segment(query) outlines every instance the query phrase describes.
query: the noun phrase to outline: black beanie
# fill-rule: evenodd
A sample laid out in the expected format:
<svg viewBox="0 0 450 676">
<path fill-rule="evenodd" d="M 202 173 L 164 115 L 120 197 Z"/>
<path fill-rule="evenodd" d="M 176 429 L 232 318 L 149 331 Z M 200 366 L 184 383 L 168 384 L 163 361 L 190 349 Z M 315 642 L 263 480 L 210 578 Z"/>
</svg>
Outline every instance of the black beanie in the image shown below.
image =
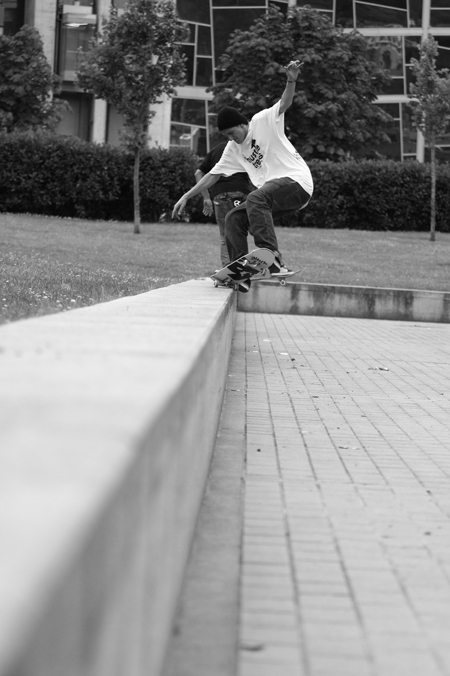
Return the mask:
<svg viewBox="0 0 450 676">
<path fill-rule="evenodd" d="M 219 112 L 217 118 L 217 125 L 219 132 L 241 124 L 248 124 L 248 120 L 237 110 L 231 107 L 223 107 Z"/>
</svg>

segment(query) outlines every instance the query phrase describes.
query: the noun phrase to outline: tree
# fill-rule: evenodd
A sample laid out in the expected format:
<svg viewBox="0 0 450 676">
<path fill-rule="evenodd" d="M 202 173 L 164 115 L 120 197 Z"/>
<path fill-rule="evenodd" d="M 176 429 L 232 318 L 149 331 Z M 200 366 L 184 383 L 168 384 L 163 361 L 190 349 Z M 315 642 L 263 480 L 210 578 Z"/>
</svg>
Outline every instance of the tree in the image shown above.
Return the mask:
<svg viewBox="0 0 450 676">
<path fill-rule="evenodd" d="M 413 113 L 413 123 L 422 133 L 430 149 L 431 179 L 431 206 L 430 229 L 430 240 L 435 242 L 436 212 L 436 140 L 438 136 L 446 131 L 450 121 L 450 75 L 448 69 L 436 70 L 436 58 L 438 54 L 438 44 L 432 36 L 424 40 L 419 47 L 420 56 L 419 60 L 412 58 L 410 62 L 417 82 L 410 84 L 410 90 L 411 98 L 409 102 Z"/>
<path fill-rule="evenodd" d="M 308 7 L 290 9 L 286 16 L 274 8 L 256 20 L 249 31 L 236 30 L 232 35 L 225 53 L 220 60 L 223 76 L 220 83 L 212 88 L 216 110 L 225 105 L 234 106 L 249 118 L 258 111 L 274 104 L 280 97 L 285 85 L 283 66 L 297 58 L 303 62 L 293 103 L 286 115 L 286 134 L 304 157 L 337 160 L 357 151 L 390 140 L 382 129 L 391 118 L 381 108 L 372 104 L 383 86 L 389 80 L 389 76 L 368 59 L 366 40 L 356 31 L 346 34 L 321 13 Z"/>
<path fill-rule="evenodd" d="M 146 147 L 148 136 L 148 127 L 153 114 L 150 109 L 163 93 L 173 94 L 175 85 L 182 84 L 184 76 L 184 57 L 180 54 L 178 45 L 186 36 L 186 26 L 177 19 L 173 4 L 164 0 L 132 0 L 124 13 L 119 16 L 115 9 L 111 10 L 109 21 L 104 22 L 103 32 L 92 41 L 90 51 L 80 55 L 80 64 L 77 74 L 77 85 L 112 105 L 124 116 L 125 133 L 122 140 L 134 154 L 134 174 L 133 181 L 134 203 L 134 233 L 140 233 L 140 202 L 139 183 L 141 150 Z"/>
<path fill-rule="evenodd" d="M 66 103 L 53 98 L 58 91 L 59 85 L 59 78 L 53 74 L 43 50 L 43 44 L 38 31 L 30 26 L 25 25 L 13 36 L 0 35 L 0 130 L 6 132 L 43 129 L 54 129 L 61 118 L 66 107 Z"/>
</svg>

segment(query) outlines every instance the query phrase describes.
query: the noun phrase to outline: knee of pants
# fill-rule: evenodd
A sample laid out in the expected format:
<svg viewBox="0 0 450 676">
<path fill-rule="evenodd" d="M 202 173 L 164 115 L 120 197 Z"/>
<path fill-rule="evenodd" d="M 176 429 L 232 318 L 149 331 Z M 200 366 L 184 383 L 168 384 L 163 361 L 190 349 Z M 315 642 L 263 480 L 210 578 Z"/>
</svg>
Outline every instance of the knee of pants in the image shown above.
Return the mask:
<svg viewBox="0 0 450 676">
<path fill-rule="evenodd" d="M 224 223 L 225 230 L 225 234 L 231 231 L 238 229 L 246 229 L 246 225 L 248 222 L 247 214 L 245 210 L 239 211 L 233 211 L 228 212 L 225 218 L 225 225 Z"/>
<path fill-rule="evenodd" d="M 247 212 L 251 212 L 254 207 L 269 206 L 266 195 L 260 190 L 256 190 L 249 194 L 246 201 L 247 207 Z"/>
<path fill-rule="evenodd" d="M 230 218 L 230 213 L 227 213 L 225 216 L 223 223 L 223 231 L 226 237 L 227 234 L 230 230 L 230 221 L 231 223 L 231 228 L 232 226 L 232 215 Z"/>
<path fill-rule="evenodd" d="M 259 202 L 259 197 L 256 193 L 260 192 L 258 191 L 254 191 L 248 195 L 246 201 L 248 206 L 252 205 Z"/>
</svg>

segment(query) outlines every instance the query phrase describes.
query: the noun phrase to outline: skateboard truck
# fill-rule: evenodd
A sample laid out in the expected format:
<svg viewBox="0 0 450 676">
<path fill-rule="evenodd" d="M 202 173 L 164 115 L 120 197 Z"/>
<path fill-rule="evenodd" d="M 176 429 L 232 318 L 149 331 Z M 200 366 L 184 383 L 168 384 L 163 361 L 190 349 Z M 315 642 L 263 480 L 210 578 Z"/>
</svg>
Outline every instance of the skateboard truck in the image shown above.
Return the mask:
<svg viewBox="0 0 450 676">
<path fill-rule="evenodd" d="M 299 273 L 300 271 L 301 270 L 297 270 L 295 271 L 291 271 L 287 274 L 283 276 L 271 275 L 271 279 L 276 279 L 281 286 L 285 286 L 286 284 L 287 279 Z"/>
</svg>

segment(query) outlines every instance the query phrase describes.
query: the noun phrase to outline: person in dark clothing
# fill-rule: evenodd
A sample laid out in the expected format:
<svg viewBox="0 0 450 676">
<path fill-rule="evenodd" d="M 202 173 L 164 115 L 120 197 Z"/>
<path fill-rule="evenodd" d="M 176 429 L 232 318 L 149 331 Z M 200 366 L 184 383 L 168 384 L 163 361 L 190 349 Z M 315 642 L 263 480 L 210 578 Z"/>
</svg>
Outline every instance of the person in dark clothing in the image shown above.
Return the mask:
<svg viewBox="0 0 450 676">
<path fill-rule="evenodd" d="M 225 235 L 225 218 L 228 212 L 245 201 L 246 197 L 254 188 L 246 172 L 238 172 L 228 176 L 223 176 L 208 190 L 202 191 L 203 201 L 203 213 L 209 217 L 214 213 L 219 230 L 220 238 L 220 256 L 223 268 L 230 262 Z M 220 143 L 207 153 L 195 173 L 195 178 L 197 182 L 213 168 L 221 158 L 227 142 Z"/>
</svg>

